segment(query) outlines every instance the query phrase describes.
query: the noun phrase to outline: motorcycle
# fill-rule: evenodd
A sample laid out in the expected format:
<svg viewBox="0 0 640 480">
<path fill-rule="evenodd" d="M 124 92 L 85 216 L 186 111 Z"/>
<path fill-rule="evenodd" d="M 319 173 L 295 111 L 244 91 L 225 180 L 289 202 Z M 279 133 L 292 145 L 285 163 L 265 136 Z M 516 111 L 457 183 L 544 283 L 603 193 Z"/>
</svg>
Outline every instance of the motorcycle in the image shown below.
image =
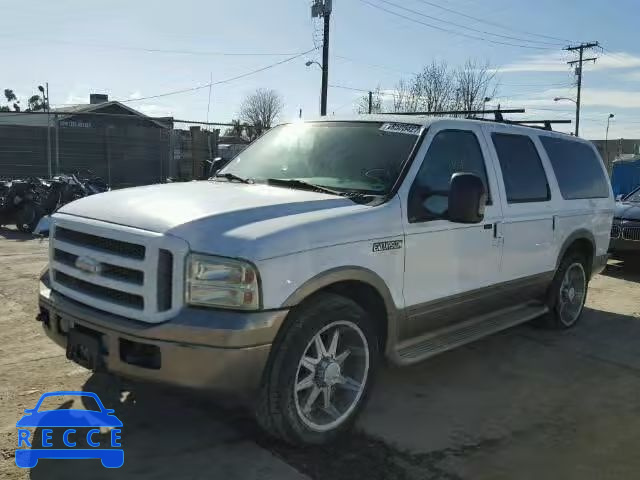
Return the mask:
<svg viewBox="0 0 640 480">
<path fill-rule="evenodd" d="M 40 180 L 41 185 L 38 189 L 38 202 L 41 207 L 41 216 L 35 228 L 34 233 L 42 235 L 46 235 L 49 231 L 50 219 L 50 215 L 66 204 L 83 197 L 108 191 L 109 187 L 105 181 L 99 177 L 94 176 L 92 172 L 88 171 L 88 176 L 80 176 L 79 171 L 75 174 L 65 175 L 59 175 L 49 180 Z"/>
<path fill-rule="evenodd" d="M 33 180 L 12 180 L 0 182 L 0 226 L 12 224 L 16 225 L 19 231 L 26 233 L 32 233 L 42 215 L 40 207 L 35 198 Z"/>
</svg>

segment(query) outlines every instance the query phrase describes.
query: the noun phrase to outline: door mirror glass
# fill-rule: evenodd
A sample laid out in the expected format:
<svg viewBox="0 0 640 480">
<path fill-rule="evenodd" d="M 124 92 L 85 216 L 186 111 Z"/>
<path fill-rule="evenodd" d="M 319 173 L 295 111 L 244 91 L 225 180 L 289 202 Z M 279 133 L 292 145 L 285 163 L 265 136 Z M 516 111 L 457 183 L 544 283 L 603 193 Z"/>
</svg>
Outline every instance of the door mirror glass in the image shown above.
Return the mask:
<svg viewBox="0 0 640 480">
<path fill-rule="evenodd" d="M 461 173 L 455 173 L 451 176 L 448 206 L 448 219 L 453 222 L 460 223 L 480 223 L 484 218 L 484 210 L 487 198 L 487 193 L 483 183 L 479 176 L 471 173 L 459 172 Z"/>
</svg>

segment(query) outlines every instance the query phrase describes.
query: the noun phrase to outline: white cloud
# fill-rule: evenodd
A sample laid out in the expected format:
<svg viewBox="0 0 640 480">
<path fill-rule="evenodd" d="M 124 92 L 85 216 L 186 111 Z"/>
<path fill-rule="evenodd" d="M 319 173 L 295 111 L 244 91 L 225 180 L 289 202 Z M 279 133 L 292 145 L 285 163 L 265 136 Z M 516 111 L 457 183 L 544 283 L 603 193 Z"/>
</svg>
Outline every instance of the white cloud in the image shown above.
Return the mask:
<svg viewBox="0 0 640 480">
<path fill-rule="evenodd" d="M 640 70 L 635 70 L 637 71 L 626 72 L 619 75 L 618 78 L 625 80 L 632 81 L 640 81 Z"/>
<path fill-rule="evenodd" d="M 128 99 L 138 99 L 142 97 L 140 91 L 136 90 L 128 96 Z"/>
<path fill-rule="evenodd" d="M 582 91 L 581 105 L 585 107 L 603 107 L 619 109 L 631 109 L 640 108 L 640 90 L 624 90 L 595 88 L 591 87 Z M 574 98 L 573 89 L 554 88 L 531 94 L 525 97 L 519 96 L 511 98 L 507 94 L 498 98 L 506 100 L 511 104 L 526 107 L 545 106 L 555 105 L 570 106 L 570 101 L 554 102 L 554 97 L 565 97 Z"/>
<path fill-rule="evenodd" d="M 550 54 L 539 54 L 527 56 L 522 60 L 505 65 L 496 69 L 500 73 L 533 72 L 562 72 L 566 71 L 570 68 L 566 62 L 575 58 L 566 52 L 555 52 Z M 607 52 L 603 54 L 596 53 L 587 55 L 590 57 L 594 56 L 598 58 L 595 64 L 589 64 L 590 70 L 603 70 L 635 68 L 640 67 L 640 56 L 635 55 L 623 52 Z"/>
<path fill-rule="evenodd" d="M 172 110 L 164 106 L 153 104 L 143 104 L 129 103 L 128 106 L 143 113 L 148 116 L 155 117 L 173 116 Z"/>
<path fill-rule="evenodd" d="M 64 104 L 70 105 L 83 104 L 88 103 L 89 98 L 87 97 L 89 96 L 80 95 L 72 92 L 67 95 L 67 96 L 64 102 Z"/>
</svg>

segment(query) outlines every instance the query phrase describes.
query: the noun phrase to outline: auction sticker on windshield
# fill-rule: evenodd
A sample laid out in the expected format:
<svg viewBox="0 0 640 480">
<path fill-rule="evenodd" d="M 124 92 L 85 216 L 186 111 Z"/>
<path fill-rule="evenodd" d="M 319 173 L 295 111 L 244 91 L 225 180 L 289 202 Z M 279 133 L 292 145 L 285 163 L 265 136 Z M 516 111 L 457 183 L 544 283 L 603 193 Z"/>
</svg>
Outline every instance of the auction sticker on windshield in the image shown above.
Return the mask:
<svg viewBox="0 0 640 480">
<path fill-rule="evenodd" d="M 380 130 L 392 133 L 398 133 L 414 135 L 419 135 L 422 127 L 420 125 L 399 123 L 384 123 L 380 128 Z"/>
<path fill-rule="evenodd" d="M 124 462 L 124 452 L 121 446 L 121 432 L 122 422 L 113 414 L 114 410 L 105 408 L 97 394 L 83 391 L 56 391 L 43 394 L 33 409 L 25 409 L 25 414 L 16 424 L 18 431 L 18 445 L 15 452 L 15 464 L 21 468 L 34 468 L 40 459 L 100 459 L 103 466 L 107 468 L 120 468 Z M 42 404 L 48 397 L 73 396 L 83 397 L 98 406 L 97 410 L 55 408 L 48 410 L 42 408 Z M 34 433 L 27 427 L 35 428 Z"/>
</svg>

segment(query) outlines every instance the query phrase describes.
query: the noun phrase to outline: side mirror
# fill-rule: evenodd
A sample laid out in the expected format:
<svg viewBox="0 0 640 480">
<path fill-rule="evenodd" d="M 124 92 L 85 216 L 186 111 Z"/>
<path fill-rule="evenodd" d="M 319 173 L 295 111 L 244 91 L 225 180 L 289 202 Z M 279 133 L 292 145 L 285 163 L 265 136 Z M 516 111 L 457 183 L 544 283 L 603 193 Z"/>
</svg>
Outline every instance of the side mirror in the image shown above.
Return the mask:
<svg viewBox="0 0 640 480">
<path fill-rule="evenodd" d="M 214 176 L 224 165 L 224 159 L 221 157 L 217 157 L 212 161 L 207 161 L 210 165 L 209 172 L 209 176 Z"/>
<path fill-rule="evenodd" d="M 619 201 L 622 200 L 623 196 L 622 194 L 619 194 L 615 196 L 615 201 Z"/>
<path fill-rule="evenodd" d="M 474 174 L 460 172 L 452 175 L 450 183 L 450 189 L 448 199 L 448 217 L 450 221 L 458 223 L 478 223 L 482 221 L 484 217 L 484 210 L 487 198 L 487 193 L 481 178 Z"/>
</svg>

